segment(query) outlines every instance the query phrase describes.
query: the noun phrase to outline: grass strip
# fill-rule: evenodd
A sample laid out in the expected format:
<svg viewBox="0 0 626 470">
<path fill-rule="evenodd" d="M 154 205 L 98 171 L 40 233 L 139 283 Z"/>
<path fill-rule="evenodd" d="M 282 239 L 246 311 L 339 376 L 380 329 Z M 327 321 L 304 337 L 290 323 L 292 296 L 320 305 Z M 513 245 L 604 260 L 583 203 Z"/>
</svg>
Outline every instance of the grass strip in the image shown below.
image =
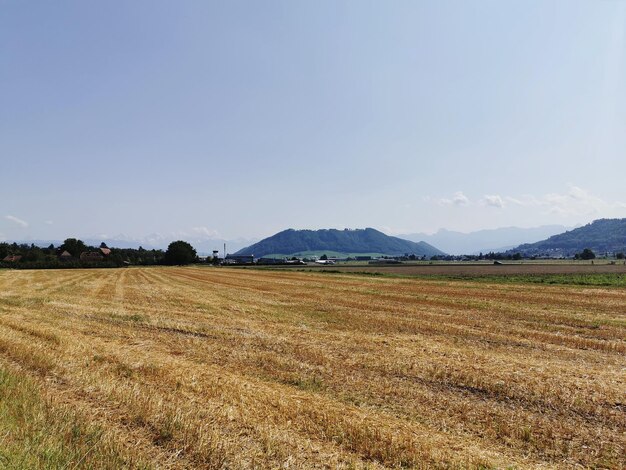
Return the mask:
<svg viewBox="0 0 626 470">
<path fill-rule="evenodd" d="M 107 436 L 102 428 L 86 424 L 78 413 L 66 406 L 56 406 L 43 397 L 36 383 L 30 378 L 11 371 L 0 365 L 0 468 L 9 470 L 54 469 L 113 469 L 128 468 L 137 469 L 150 467 L 134 459 L 126 457 Z"/>
</svg>

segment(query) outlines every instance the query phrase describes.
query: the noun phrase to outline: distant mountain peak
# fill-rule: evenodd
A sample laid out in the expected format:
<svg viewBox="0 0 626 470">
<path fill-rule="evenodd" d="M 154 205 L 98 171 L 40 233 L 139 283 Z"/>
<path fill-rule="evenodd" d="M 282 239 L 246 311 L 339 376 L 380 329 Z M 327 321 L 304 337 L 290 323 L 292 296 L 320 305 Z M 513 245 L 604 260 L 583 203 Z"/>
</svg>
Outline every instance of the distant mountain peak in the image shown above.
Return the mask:
<svg viewBox="0 0 626 470">
<path fill-rule="evenodd" d="M 401 237 L 412 241 L 423 240 L 448 253 L 459 255 L 484 253 L 492 251 L 497 252 L 525 243 L 535 242 L 564 231 L 567 227 L 560 225 L 545 225 L 540 227 L 522 228 L 513 226 L 491 229 L 483 229 L 467 233 L 441 228 L 433 234 L 422 233 L 403 235 Z"/>
</svg>

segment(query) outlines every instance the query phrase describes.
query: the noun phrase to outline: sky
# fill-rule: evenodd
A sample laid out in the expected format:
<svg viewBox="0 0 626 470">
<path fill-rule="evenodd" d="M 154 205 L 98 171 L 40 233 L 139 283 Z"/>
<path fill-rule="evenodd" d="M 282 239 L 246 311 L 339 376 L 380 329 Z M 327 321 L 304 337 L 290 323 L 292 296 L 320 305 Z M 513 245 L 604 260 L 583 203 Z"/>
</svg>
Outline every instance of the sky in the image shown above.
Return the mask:
<svg viewBox="0 0 626 470">
<path fill-rule="evenodd" d="M 139 239 L 153 233 L 169 237 L 261 238 L 287 228 L 378 228 L 390 234 L 433 232 L 441 228 L 463 231 L 509 226 L 532 227 L 547 224 L 577 225 L 603 217 L 626 217 L 626 2 L 618 0 L 508 1 L 227 1 L 0 1 L 0 240 L 125 236 Z"/>
</svg>

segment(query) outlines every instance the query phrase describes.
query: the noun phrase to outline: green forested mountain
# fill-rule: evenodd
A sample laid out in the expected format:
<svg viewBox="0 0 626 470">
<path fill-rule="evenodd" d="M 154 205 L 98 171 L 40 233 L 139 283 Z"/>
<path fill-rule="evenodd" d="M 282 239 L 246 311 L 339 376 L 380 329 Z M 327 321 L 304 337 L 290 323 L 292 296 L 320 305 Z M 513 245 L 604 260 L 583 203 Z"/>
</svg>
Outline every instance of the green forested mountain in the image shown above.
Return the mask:
<svg viewBox="0 0 626 470">
<path fill-rule="evenodd" d="M 526 255 L 556 255 L 571 256 L 588 247 L 597 254 L 621 252 L 626 252 L 626 219 L 599 219 L 585 226 L 552 236 L 545 240 L 530 244 L 523 244 L 509 252 L 519 252 Z"/>
<path fill-rule="evenodd" d="M 386 235 L 372 228 L 345 230 L 330 229 L 314 230 L 299 230 L 289 229 L 276 234 L 237 252 L 238 255 L 253 255 L 258 258 L 266 255 L 279 253 L 286 255 L 309 251 L 321 251 L 325 250 L 337 252 L 352 253 L 377 253 L 391 255 L 415 254 L 417 256 L 429 256 L 445 254 L 436 248 L 424 242 L 414 242 Z"/>
</svg>

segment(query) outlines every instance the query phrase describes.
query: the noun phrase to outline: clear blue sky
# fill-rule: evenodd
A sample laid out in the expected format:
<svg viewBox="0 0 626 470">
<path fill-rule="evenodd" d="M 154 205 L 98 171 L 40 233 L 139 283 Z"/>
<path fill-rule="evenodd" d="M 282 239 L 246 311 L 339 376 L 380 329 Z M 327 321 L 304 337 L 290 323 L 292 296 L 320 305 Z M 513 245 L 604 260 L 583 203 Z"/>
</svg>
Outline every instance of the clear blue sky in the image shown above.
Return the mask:
<svg viewBox="0 0 626 470">
<path fill-rule="evenodd" d="M 511 225 L 575 224 L 601 217 L 626 217 L 626 3 L 622 1 L 360 1 L 340 2 L 78 1 L 0 1 L 0 238 L 13 239 L 126 234 L 137 238 L 153 232 L 230 237 L 264 237 L 284 228 L 375 227 L 391 233 L 434 231 L 441 227 L 465 231 Z"/>
</svg>

